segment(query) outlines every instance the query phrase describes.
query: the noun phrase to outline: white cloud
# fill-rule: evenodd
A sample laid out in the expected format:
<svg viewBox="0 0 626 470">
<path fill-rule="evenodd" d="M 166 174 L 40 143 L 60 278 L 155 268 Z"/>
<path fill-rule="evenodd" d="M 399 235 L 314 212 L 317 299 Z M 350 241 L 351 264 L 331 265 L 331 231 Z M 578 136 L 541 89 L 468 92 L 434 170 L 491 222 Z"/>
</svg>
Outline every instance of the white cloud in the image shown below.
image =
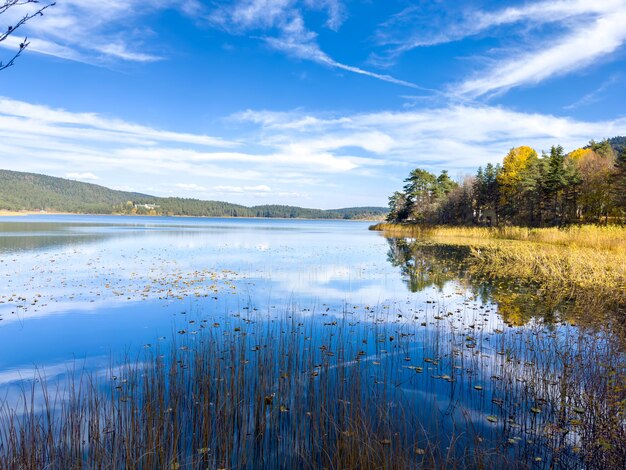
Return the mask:
<svg viewBox="0 0 626 470">
<path fill-rule="evenodd" d="M 248 186 L 217 186 L 213 188 L 213 192 L 224 193 L 233 193 L 237 194 L 248 193 L 256 194 L 263 193 L 268 193 L 272 191 L 270 187 L 266 185 Z"/>
<path fill-rule="evenodd" d="M 622 81 L 622 77 L 617 74 L 612 75 L 606 80 L 597 88 L 591 92 L 586 94 L 572 104 L 563 107 L 568 110 L 574 109 L 594 103 L 600 100 L 600 96 L 608 89 L 614 85 Z"/>
<path fill-rule="evenodd" d="M 318 148 L 330 152 L 340 153 L 346 145 L 355 145 L 371 154 L 362 162 L 352 159 L 356 163 L 376 170 L 376 162 L 386 165 L 390 164 L 423 166 L 433 169 L 449 169 L 453 172 L 464 169 L 474 170 L 478 165 L 500 161 L 510 148 L 519 145 L 531 145 L 541 151 L 559 143 L 571 149 L 584 145 L 589 139 L 624 134 L 626 130 L 626 119 L 594 122 L 579 121 L 571 118 L 548 115 L 523 113 L 492 106 L 454 106 L 416 111 L 366 113 L 340 116 L 315 116 L 297 112 L 285 113 L 248 111 L 237 114 L 232 118 L 262 126 L 266 140 L 278 143 L 296 142 L 308 148 Z"/>
<path fill-rule="evenodd" d="M 99 177 L 94 174 L 89 172 L 84 173 L 80 173 L 72 172 L 71 173 L 67 173 L 66 172 L 65 177 L 70 179 L 83 180 L 94 181 L 99 179 Z"/>
<path fill-rule="evenodd" d="M 243 34 L 259 31 L 263 34 L 262 39 L 272 48 L 294 57 L 315 62 L 319 64 L 403 86 L 414 88 L 421 88 L 407 81 L 401 80 L 385 74 L 380 74 L 369 71 L 337 61 L 321 50 L 317 42 L 317 34 L 306 27 L 302 8 L 322 8 L 328 11 L 328 16 L 327 26 L 335 31 L 339 29 L 344 17 L 344 8 L 339 0 L 305 0 L 303 6 L 295 0 L 240 0 L 231 5 L 217 9 L 209 18 L 211 22 L 233 33 Z"/>
<path fill-rule="evenodd" d="M 623 45 L 626 40 L 626 9 L 618 12 L 601 16 L 594 21 L 576 29 L 571 33 L 547 46 L 539 47 L 529 52 L 521 52 L 499 62 L 484 74 L 463 82 L 457 89 L 459 93 L 473 97 L 484 95 L 488 93 L 508 90 L 513 87 L 525 84 L 533 84 L 541 82 L 548 78 L 565 74 L 585 67 L 611 54 Z"/>
<path fill-rule="evenodd" d="M 271 192 L 272 190 L 273 189 L 266 185 L 256 185 L 258 186 L 254 186 L 246 187 L 245 189 L 250 191 L 261 192 Z"/>
<path fill-rule="evenodd" d="M 327 11 L 328 15 L 326 26 L 335 32 L 339 29 L 346 18 L 347 14 L 345 7 L 340 0 L 305 0 L 305 4 L 311 8 L 324 9 Z"/>
<path fill-rule="evenodd" d="M 558 0 L 554 1 L 528 2 L 522 5 L 494 11 L 484 11 L 476 10 L 463 3 L 456 4 L 452 6 L 432 5 L 430 9 L 425 6 L 411 6 L 393 16 L 379 27 L 375 35 L 377 42 L 382 45 L 390 46 L 389 53 L 395 56 L 416 48 L 437 45 L 456 41 L 479 34 L 495 35 L 499 33 L 496 27 L 526 22 L 532 27 L 550 23 L 562 23 L 572 19 L 589 19 L 590 16 L 614 13 L 624 8 L 624 0 L 605 0 L 598 2 L 587 0 Z"/>
<path fill-rule="evenodd" d="M 177 188 L 185 190 L 203 192 L 208 190 L 209 189 L 204 186 L 193 183 L 182 183 L 173 185 Z"/>
<path fill-rule="evenodd" d="M 349 114 L 313 114 L 300 111 L 278 112 L 248 110 L 231 116 L 228 121 L 228 129 L 239 128 L 246 137 L 235 143 L 225 138 L 160 130 L 90 113 L 75 113 L 14 100 L 0 99 L 0 168 L 60 175 L 86 180 L 98 176 L 100 184 L 122 186 L 136 191 L 166 195 L 180 195 L 181 191 L 192 197 L 231 195 L 240 202 L 252 202 L 250 195 L 271 197 L 273 201 L 298 203 L 298 195 L 326 201 L 323 205 L 358 205 L 360 196 L 370 204 L 382 204 L 393 187 L 400 185 L 408 170 L 418 166 L 433 171 L 448 169 L 453 176 L 461 172 L 474 172 L 479 165 L 500 161 L 511 147 L 528 144 L 540 151 L 560 143 L 569 151 L 594 139 L 626 134 L 626 118 L 591 122 L 549 115 L 523 113 L 492 106 L 450 106 L 430 109 Z"/>
<path fill-rule="evenodd" d="M 95 64 L 101 64 L 116 60 L 131 62 L 150 62 L 162 59 L 160 55 L 147 50 L 152 31 L 138 26 L 142 17 L 150 13 L 168 8 L 174 8 L 188 15 L 197 15 L 201 9 L 200 3 L 195 0 L 180 1 L 170 0 L 157 0 L 147 3 L 141 0 L 62 0 L 46 10 L 44 15 L 26 23 L 19 31 L 21 38 L 28 35 L 30 43 L 29 49 L 33 51 L 65 59 Z M 27 13 L 35 11 L 42 3 L 21 5 L 12 8 L 3 14 L 3 20 L 13 24 Z M 0 43 L 0 47 L 14 48 L 18 37 Z"/>
<path fill-rule="evenodd" d="M 401 55 L 415 48 L 433 46 L 460 40 L 477 35 L 492 36 L 503 39 L 502 45 L 495 50 L 497 55 L 488 61 L 492 65 L 459 84 L 448 87 L 450 93 L 472 98 L 496 92 L 502 92 L 521 85 L 535 84 L 547 79 L 576 71 L 606 58 L 617 51 L 626 41 L 626 0 L 560 0 L 550 1 L 528 2 L 518 6 L 492 11 L 477 11 L 462 3 L 442 8 L 440 4 L 432 6 L 412 6 L 397 14 L 381 25 L 376 34 L 378 43 L 386 48 L 385 53 L 372 56 L 373 62 L 383 65 L 392 64 Z M 509 46 L 509 38 L 516 38 L 515 46 Z M 540 27 L 551 24 L 552 32 Z M 485 59 L 479 59 L 477 63 L 484 63 Z"/>
<path fill-rule="evenodd" d="M 49 136 L 62 137 L 68 140 L 83 140 L 122 143 L 131 143 L 149 146 L 158 142 L 179 143 L 202 146 L 228 148 L 236 147 L 239 143 L 204 135 L 164 131 L 123 121 L 115 118 L 107 118 L 95 113 L 76 113 L 6 98 L 0 97 L 0 118 L 4 128 L 0 130 L 10 134 L 12 128 L 20 128 L 20 134 L 41 137 Z"/>
</svg>

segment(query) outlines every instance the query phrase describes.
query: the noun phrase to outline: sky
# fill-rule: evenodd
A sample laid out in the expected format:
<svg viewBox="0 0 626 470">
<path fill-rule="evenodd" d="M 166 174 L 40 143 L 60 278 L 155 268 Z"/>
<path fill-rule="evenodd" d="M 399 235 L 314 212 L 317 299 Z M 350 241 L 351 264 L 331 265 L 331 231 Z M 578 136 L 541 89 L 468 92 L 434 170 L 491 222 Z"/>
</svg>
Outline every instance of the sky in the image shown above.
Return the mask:
<svg viewBox="0 0 626 470">
<path fill-rule="evenodd" d="M 403 186 L 403 180 L 416 166 L 438 174 L 443 169 L 459 180 L 489 162 L 498 163 L 512 147 L 528 144 L 540 152 L 560 143 L 569 152 L 594 140 L 626 134 L 626 0 L 443 1 L 377 0 L 59 0 L 40 16 L 31 19 L 0 43 L 0 60 L 7 62 L 27 36 L 29 45 L 12 67 L 0 71 L 0 168 L 46 174 L 161 196 L 179 196 L 247 204 L 284 204 L 321 208 L 386 205 L 388 196 Z M 16 6 L 0 14 L 0 30 L 4 31 L 38 5 Z"/>
</svg>

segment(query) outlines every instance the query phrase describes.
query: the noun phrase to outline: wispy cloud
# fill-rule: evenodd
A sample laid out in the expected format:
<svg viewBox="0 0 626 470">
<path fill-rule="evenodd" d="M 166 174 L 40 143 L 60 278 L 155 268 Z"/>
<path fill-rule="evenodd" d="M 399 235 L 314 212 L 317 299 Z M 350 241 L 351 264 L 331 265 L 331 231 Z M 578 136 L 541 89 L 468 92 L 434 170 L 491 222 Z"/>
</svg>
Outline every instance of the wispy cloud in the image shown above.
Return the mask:
<svg viewBox="0 0 626 470">
<path fill-rule="evenodd" d="M 590 139 L 622 134 L 626 128 L 626 119 L 586 121 L 548 115 L 523 113 L 492 106 L 450 106 L 420 110 L 345 114 L 313 114 L 300 111 L 278 112 L 249 110 L 230 116 L 227 122 L 228 131 L 235 129 L 244 137 L 234 142 L 225 137 L 166 131 L 90 113 L 77 113 L 0 98 L 0 168 L 49 174 L 83 180 L 98 178 L 99 184 L 126 187 L 137 191 L 168 195 L 234 200 L 253 204 L 256 197 L 271 197 L 273 202 L 300 203 L 297 198 L 308 193 L 319 206 L 383 204 L 388 194 L 404 177 L 408 169 L 418 166 L 434 171 L 449 169 L 453 175 L 462 172 L 474 172 L 477 166 L 499 161 L 512 146 L 531 145 L 540 151 L 558 143 L 571 150 L 583 145 Z"/>
<path fill-rule="evenodd" d="M 226 193 L 231 193 L 240 194 L 244 193 L 263 194 L 269 193 L 273 190 L 268 185 L 247 186 L 217 186 L 212 189 L 217 192 Z"/>
<path fill-rule="evenodd" d="M 99 179 L 100 178 L 96 175 L 92 173 L 88 172 L 84 173 L 71 172 L 65 174 L 65 177 L 69 179 L 81 180 L 86 181 L 95 181 Z"/>
<path fill-rule="evenodd" d="M 321 49 L 317 41 L 317 34 L 306 26 L 303 10 L 312 8 L 325 9 L 328 13 L 327 27 L 335 31 L 339 29 L 344 18 L 344 8 L 340 0 L 305 0 L 301 2 L 294 0 L 238 0 L 231 4 L 219 8 L 209 16 L 210 22 L 234 34 L 260 34 L 262 40 L 272 48 L 294 57 L 315 62 L 333 68 L 373 78 L 405 87 L 421 88 L 417 85 L 386 74 L 380 74 L 340 62 L 331 57 Z"/>
<path fill-rule="evenodd" d="M 457 4 L 446 8 L 425 4 L 410 7 L 395 15 L 380 26 L 375 36 L 378 44 L 384 47 L 384 53 L 372 56 L 372 60 L 380 65 L 390 65 L 403 54 L 416 48 L 432 46 L 462 40 L 472 36 L 483 35 L 506 39 L 500 48 L 496 50 L 497 57 L 491 56 L 487 69 L 477 71 L 474 76 L 463 82 L 449 87 L 451 93 L 473 98 L 489 94 L 501 92 L 522 85 L 535 84 L 550 78 L 573 72 L 605 58 L 618 50 L 626 41 L 626 0 L 605 0 L 598 2 L 587 0 L 561 0 L 532 2 L 493 11 L 476 10 L 464 4 Z M 517 39 L 515 46 L 510 46 L 508 40 L 513 37 Z M 553 25 L 552 31 L 540 28 L 549 24 Z"/>
<path fill-rule="evenodd" d="M 308 147 L 339 152 L 356 145 L 370 159 L 376 160 L 384 165 L 415 166 L 421 165 L 433 169 L 472 170 L 485 163 L 500 161 L 511 147 L 519 145 L 530 145 L 541 151 L 559 143 L 570 149 L 583 145 L 590 139 L 623 133 L 626 123 L 625 118 L 607 121 L 590 122 L 549 115 L 518 112 L 495 106 L 467 106 L 453 105 L 447 107 L 426 109 L 417 111 L 385 112 L 332 116 L 316 116 L 298 112 L 284 113 L 265 111 L 248 111 L 237 114 L 234 118 L 260 126 L 266 140 L 274 142 L 297 142 Z M 377 167 L 369 163 L 367 167 Z"/>
<path fill-rule="evenodd" d="M 539 83 L 549 78 L 562 75 L 581 69 L 606 57 L 622 46 L 626 40 L 626 8 L 624 10 L 601 16 L 583 27 L 576 28 L 573 32 L 553 42 L 549 45 L 526 52 L 517 53 L 497 63 L 484 74 L 461 83 L 457 90 L 460 94 L 475 97 L 495 92 L 501 92 L 520 85 Z"/>
<path fill-rule="evenodd" d="M 624 80 L 619 74 L 612 75 L 606 80 L 596 89 L 591 92 L 586 94 L 576 101 L 564 107 L 564 109 L 569 110 L 577 109 L 577 108 L 589 105 L 596 102 L 600 101 L 602 96 L 608 89 L 612 87 L 616 84 Z"/>
<path fill-rule="evenodd" d="M 113 118 L 107 118 L 95 113 L 77 113 L 55 108 L 0 97 L 0 118 L 3 123 L 3 127 L 0 131 L 8 134 L 19 127 L 21 136 L 39 137 L 35 141 L 49 136 L 62 139 L 125 144 L 131 144 L 151 146 L 158 142 L 179 143 L 211 147 L 230 148 L 238 146 L 237 142 L 204 135 L 173 132 L 156 129 Z"/>
<path fill-rule="evenodd" d="M 154 12 L 170 8 L 174 8 L 187 15 L 199 14 L 201 6 L 197 0 L 157 0 L 147 3 L 140 0 L 109 0 L 105 2 L 98 0 L 60 0 L 41 17 L 27 23 L 20 30 L 20 35 L 27 35 L 31 43 L 29 50 L 61 58 L 93 64 L 104 64 L 114 61 L 139 62 L 152 62 L 162 59 L 161 53 L 150 48 L 146 39 L 153 35 L 152 31 L 138 26 L 140 19 Z M 37 5 L 27 4 L 12 8 L 5 13 L 3 19 L 10 23 L 37 7 Z M 16 38 L 0 43 L 1 47 L 14 47 Z"/>
<path fill-rule="evenodd" d="M 356 139 L 313 145 L 263 135 L 259 128 L 245 131 L 248 138 L 234 142 L 226 138 L 161 130 L 91 113 L 77 113 L 0 97 L 0 168 L 49 174 L 83 180 L 99 177 L 99 182 L 104 185 L 133 187 L 137 191 L 150 192 L 154 186 L 163 189 L 162 195 L 177 195 L 183 191 L 190 196 L 233 195 L 256 195 L 269 194 L 280 195 L 295 198 L 299 188 L 316 184 L 334 175 L 348 173 L 361 167 L 379 165 L 378 160 L 365 158 L 348 151 L 337 152 L 338 147 L 360 144 Z M 188 180 L 175 187 L 171 181 L 173 175 Z M 222 192 L 216 192 L 215 186 L 222 187 Z"/>
</svg>

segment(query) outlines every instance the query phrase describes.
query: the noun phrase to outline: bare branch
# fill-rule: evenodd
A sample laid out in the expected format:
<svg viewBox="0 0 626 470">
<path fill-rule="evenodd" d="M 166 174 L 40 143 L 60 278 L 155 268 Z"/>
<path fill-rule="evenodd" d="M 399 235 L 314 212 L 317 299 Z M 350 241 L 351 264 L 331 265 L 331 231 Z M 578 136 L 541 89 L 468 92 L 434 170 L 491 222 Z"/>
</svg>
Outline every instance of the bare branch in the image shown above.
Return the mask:
<svg viewBox="0 0 626 470">
<path fill-rule="evenodd" d="M 18 52 L 14 54 L 14 55 L 5 65 L 1 60 L 0 63 L 0 71 L 1 71 L 14 65 L 15 60 L 19 57 L 29 44 L 29 43 L 26 37 L 22 43 L 20 43 Z"/>
<path fill-rule="evenodd" d="M 56 1 L 45 5 L 36 10 L 35 12 L 27 14 L 16 23 L 8 27 L 6 31 L 0 33 L 0 42 L 5 40 L 19 28 L 34 17 L 43 16 L 43 12 L 48 8 L 56 4 Z M 4 13 L 11 8 L 17 6 L 31 4 L 40 4 L 40 0 L 4 0 L 0 5 L 0 14 Z M 29 45 L 27 38 L 25 38 L 23 42 L 19 44 L 19 49 L 11 59 L 6 64 L 0 61 L 0 71 L 12 66 L 16 60 Z"/>
<path fill-rule="evenodd" d="M 0 14 L 4 13 L 6 11 L 10 8 L 16 6 L 30 4 L 37 4 L 41 2 L 38 0 L 4 0 L 0 5 Z"/>
</svg>

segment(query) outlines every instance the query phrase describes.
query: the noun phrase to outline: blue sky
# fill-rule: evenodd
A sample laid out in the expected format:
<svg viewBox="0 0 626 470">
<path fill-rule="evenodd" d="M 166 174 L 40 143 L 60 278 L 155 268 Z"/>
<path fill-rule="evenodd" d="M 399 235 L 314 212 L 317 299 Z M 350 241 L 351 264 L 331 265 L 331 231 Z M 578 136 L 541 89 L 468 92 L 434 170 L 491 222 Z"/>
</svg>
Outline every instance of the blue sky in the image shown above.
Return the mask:
<svg viewBox="0 0 626 470">
<path fill-rule="evenodd" d="M 401 187 L 406 174 L 417 166 L 436 172 L 446 168 L 456 178 L 475 173 L 477 166 L 500 161 L 511 147 L 528 144 L 540 151 L 558 143 L 570 151 L 594 139 L 626 134 L 626 0 L 495 1 L 323 0 L 153 0 L 57 0 L 57 4 L 0 43 L 0 57 L 6 61 L 26 35 L 31 44 L 13 67 L 0 72 L 0 168 L 41 173 L 164 196 L 174 195 L 252 204 L 278 203 L 325 208 L 386 204 L 388 194 Z M 33 6 L 14 7 L 0 16 L 0 28 L 5 28 Z"/>
</svg>

